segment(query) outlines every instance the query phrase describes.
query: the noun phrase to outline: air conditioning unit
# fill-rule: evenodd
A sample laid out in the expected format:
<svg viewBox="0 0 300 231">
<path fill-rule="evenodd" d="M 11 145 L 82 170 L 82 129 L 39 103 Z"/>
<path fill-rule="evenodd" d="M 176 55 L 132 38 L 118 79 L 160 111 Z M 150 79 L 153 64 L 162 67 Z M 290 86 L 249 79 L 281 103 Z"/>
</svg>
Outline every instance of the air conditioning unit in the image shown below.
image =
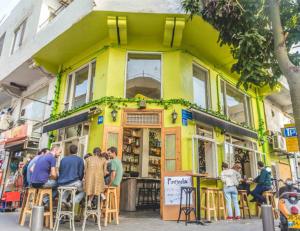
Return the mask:
<svg viewBox="0 0 300 231">
<path fill-rule="evenodd" d="M 277 135 L 276 133 L 273 137 L 273 149 L 276 150 L 286 150 L 286 145 L 285 138 L 281 135 L 277 133 Z"/>
</svg>

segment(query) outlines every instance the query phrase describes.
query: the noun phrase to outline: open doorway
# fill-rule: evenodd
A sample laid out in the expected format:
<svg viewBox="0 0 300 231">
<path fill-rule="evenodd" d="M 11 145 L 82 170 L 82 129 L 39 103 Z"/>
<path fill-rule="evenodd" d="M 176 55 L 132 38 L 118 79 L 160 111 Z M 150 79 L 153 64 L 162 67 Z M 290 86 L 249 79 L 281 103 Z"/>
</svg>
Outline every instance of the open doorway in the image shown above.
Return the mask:
<svg viewBox="0 0 300 231">
<path fill-rule="evenodd" d="M 156 211 L 156 214 L 159 215 L 160 201 L 160 188 L 161 166 L 161 128 L 124 128 L 123 133 L 122 161 L 123 165 L 124 173 L 123 181 L 121 185 L 121 202 L 120 207 L 122 211 L 132 212 L 137 211 Z"/>
</svg>

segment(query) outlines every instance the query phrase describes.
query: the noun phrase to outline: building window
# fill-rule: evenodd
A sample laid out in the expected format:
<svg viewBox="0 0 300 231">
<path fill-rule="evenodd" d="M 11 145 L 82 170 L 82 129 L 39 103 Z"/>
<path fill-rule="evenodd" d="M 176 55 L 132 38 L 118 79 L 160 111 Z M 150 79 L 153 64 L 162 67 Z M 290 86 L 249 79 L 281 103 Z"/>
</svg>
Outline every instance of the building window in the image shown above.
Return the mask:
<svg viewBox="0 0 300 231">
<path fill-rule="evenodd" d="M 133 98 L 137 96 L 143 96 L 154 99 L 161 99 L 161 54 L 152 54 L 128 53 L 127 67 L 126 88 L 126 98 Z"/>
<path fill-rule="evenodd" d="M 194 64 L 193 67 L 193 91 L 194 103 L 195 103 L 202 108 L 205 109 L 209 108 L 209 101 L 210 95 L 209 86 L 208 71 Z"/>
<path fill-rule="evenodd" d="M 11 53 L 12 54 L 21 47 L 21 44 L 22 46 L 25 31 L 27 19 L 26 19 L 15 29 L 14 33 L 14 37 Z"/>
<path fill-rule="evenodd" d="M 65 110 L 67 110 L 81 106 L 88 102 L 92 101 L 94 93 L 94 87 L 95 69 L 96 63 L 97 62 L 93 61 L 92 62 L 82 67 L 69 75 L 67 79 L 66 97 L 65 100 Z"/>
<path fill-rule="evenodd" d="M 242 166 L 241 173 L 242 176 L 248 178 L 255 178 L 258 174 L 257 161 L 262 161 L 263 159 L 263 154 L 259 152 L 258 152 L 256 143 L 231 136 L 227 135 L 229 136 L 226 136 L 225 147 L 225 154 L 224 158 L 225 162 L 229 164 L 230 168 L 231 167 L 236 163 L 238 163 Z"/>
<path fill-rule="evenodd" d="M 46 107 L 50 107 L 45 104 L 46 102 L 47 104 L 48 92 L 48 87 L 44 87 L 33 94 L 25 98 L 22 103 L 21 112 L 20 118 L 23 119 L 27 120 L 31 120 L 35 122 L 42 122 L 44 119 L 45 115 Z"/>
<path fill-rule="evenodd" d="M 0 38 L 0 56 L 1 56 L 4 44 L 5 34 L 5 32 Z"/>
<path fill-rule="evenodd" d="M 250 97 L 243 93 L 238 90 L 227 83 L 225 81 L 221 80 L 221 100 L 220 98 L 221 107 L 223 111 L 223 113 L 233 121 L 239 124 L 251 126 L 253 123 L 252 124 L 251 104 Z"/>
</svg>

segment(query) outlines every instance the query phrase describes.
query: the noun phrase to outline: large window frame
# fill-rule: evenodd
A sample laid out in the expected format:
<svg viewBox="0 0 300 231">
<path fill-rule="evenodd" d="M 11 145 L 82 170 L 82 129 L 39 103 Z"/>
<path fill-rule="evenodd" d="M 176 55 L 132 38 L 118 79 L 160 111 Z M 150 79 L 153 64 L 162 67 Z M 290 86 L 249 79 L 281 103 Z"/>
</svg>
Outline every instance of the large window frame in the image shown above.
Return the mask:
<svg viewBox="0 0 300 231">
<path fill-rule="evenodd" d="M 5 38 L 6 36 L 6 32 L 4 32 L 0 37 L 0 58 L 1 56 L 3 51 Z"/>
<path fill-rule="evenodd" d="M 205 97 L 205 102 L 206 104 L 204 108 L 200 105 L 196 104 L 199 106 L 203 108 L 204 109 L 210 109 L 211 107 L 211 88 L 210 73 L 208 69 L 207 69 L 195 62 L 193 62 L 192 66 L 192 70 L 193 88 L 193 100 L 195 104 L 196 102 L 194 88 L 194 78 L 196 78 L 201 81 L 200 79 L 195 76 L 194 75 L 194 68 L 197 68 L 204 72 L 205 72 L 205 90 L 206 92 Z"/>
<path fill-rule="evenodd" d="M 163 98 L 163 53 L 161 52 L 153 52 L 135 51 L 128 51 L 126 54 L 126 60 L 124 82 L 124 98 L 127 98 L 127 84 L 128 66 L 128 59 L 130 54 L 145 55 L 159 55 L 160 57 L 160 95 L 161 97 L 159 98 Z"/>
<path fill-rule="evenodd" d="M 28 18 L 24 19 L 14 31 L 14 37 L 11 50 L 11 54 L 12 54 L 16 51 L 22 46 L 25 32 L 26 29 L 27 19 Z"/>
<path fill-rule="evenodd" d="M 75 96 L 75 89 L 76 73 L 77 73 L 84 69 L 88 67 L 87 86 L 85 101 L 83 105 L 93 100 L 94 94 L 95 79 L 96 73 L 96 60 L 93 60 L 68 74 L 66 81 L 65 96 L 64 110 L 70 110 L 74 108 Z M 95 68 L 94 75 L 92 75 L 93 71 L 93 65 L 95 65 Z M 82 106 L 81 104 L 79 107 Z"/>
<path fill-rule="evenodd" d="M 222 102 L 223 105 L 221 105 L 223 113 L 228 117 L 234 122 L 239 123 L 236 121 L 232 120 L 232 118 L 230 118 L 228 110 L 227 93 L 227 88 L 230 88 L 238 92 L 238 93 L 243 95 L 244 114 L 245 118 L 246 121 L 244 123 L 249 126 L 253 126 L 253 115 L 252 108 L 251 97 L 245 93 L 237 89 L 226 81 L 222 79 L 220 81 L 220 97 L 219 101 Z M 222 84 L 223 82 L 223 86 Z M 223 93 L 222 91 L 223 89 Z"/>
</svg>

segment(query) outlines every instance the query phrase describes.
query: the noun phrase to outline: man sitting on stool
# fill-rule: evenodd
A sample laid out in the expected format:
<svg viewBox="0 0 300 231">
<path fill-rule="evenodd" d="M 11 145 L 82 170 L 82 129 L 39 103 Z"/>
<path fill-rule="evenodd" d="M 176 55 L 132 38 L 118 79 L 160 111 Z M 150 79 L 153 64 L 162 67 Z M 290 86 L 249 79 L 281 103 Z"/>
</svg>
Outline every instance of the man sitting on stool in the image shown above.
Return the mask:
<svg viewBox="0 0 300 231">
<path fill-rule="evenodd" d="M 266 200 L 263 196 L 263 192 L 270 190 L 271 188 L 272 183 L 271 178 L 271 169 L 268 167 L 264 167 L 264 163 L 262 161 L 258 161 L 258 167 L 261 171 L 259 176 L 254 179 L 254 182 L 258 184 L 257 185 L 256 188 L 252 191 L 250 193 L 254 198 L 249 202 L 257 202 L 261 204 L 266 202 Z"/>
<path fill-rule="evenodd" d="M 75 200 L 75 204 L 80 203 L 84 196 L 82 181 L 84 174 L 84 164 L 83 159 L 78 156 L 77 155 L 78 148 L 77 146 L 72 144 L 69 148 L 69 152 L 70 154 L 63 158 L 61 161 L 59 169 L 58 186 L 71 187 L 76 187 L 78 192 L 80 192 L 76 195 Z M 62 203 L 63 203 L 68 207 L 70 207 L 70 203 L 66 202 L 71 192 L 70 191 L 66 191 L 62 196 Z"/>
</svg>

